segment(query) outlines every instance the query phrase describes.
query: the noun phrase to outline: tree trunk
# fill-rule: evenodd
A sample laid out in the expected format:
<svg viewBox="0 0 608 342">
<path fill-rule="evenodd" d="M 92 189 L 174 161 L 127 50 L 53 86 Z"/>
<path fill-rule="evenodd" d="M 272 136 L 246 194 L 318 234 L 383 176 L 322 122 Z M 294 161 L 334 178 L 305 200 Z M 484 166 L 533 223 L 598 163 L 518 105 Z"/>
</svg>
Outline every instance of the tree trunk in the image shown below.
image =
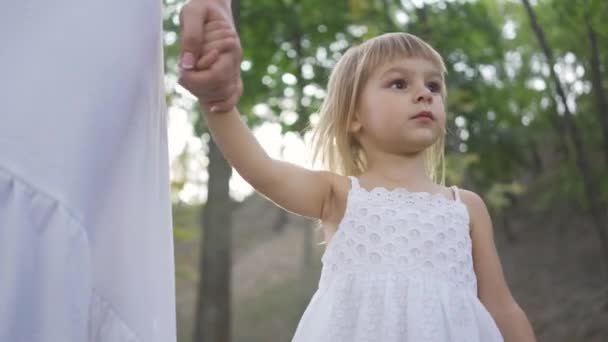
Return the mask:
<svg viewBox="0 0 608 342">
<path fill-rule="evenodd" d="M 534 172 L 536 176 L 540 176 L 545 170 L 542 159 L 540 150 L 539 145 L 535 139 L 536 138 L 533 138 L 530 144 L 530 151 L 532 160 L 532 164 L 534 169 L 533 172 Z"/>
<path fill-rule="evenodd" d="M 503 229 L 506 238 L 508 242 L 512 244 L 517 243 L 519 239 L 512 226 L 512 217 L 516 217 L 512 214 L 517 211 L 517 196 L 510 194 L 506 195 L 511 203 L 511 205 L 504 208 L 500 211 L 499 215 L 495 215 L 498 217 L 502 217 L 502 221 Z"/>
<path fill-rule="evenodd" d="M 555 115 L 549 117 L 549 121 L 551 125 L 555 131 L 558 137 L 568 136 L 567 130 L 563 121 L 560 117 Z M 555 150 L 559 155 L 563 161 L 567 161 L 571 160 L 571 154 L 568 143 L 565 139 L 557 139 L 557 145 Z M 553 106 L 553 110 L 557 111 L 558 106 L 558 102 L 556 98 L 551 93 L 550 100 Z M 552 79 L 548 78 L 544 78 L 544 80 L 548 85 L 552 83 Z"/>
<path fill-rule="evenodd" d="M 207 200 L 202 217 L 202 245 L 200 261 L 197 313 L 195 324 L 195 342 L 230 342 L 231 272 L 231 201 L 229 197 L 229 181 L 232 169 L 224 159 L 214 141 L 209 140 L 209 162 L 208 169 L 209 175 Z"/>
<path fill-rule="evenodd" d="M 501 214 L 497 216 L 502 218 L 502 224 L 504 233 L 508 243 L 513 244 L 517 242 L 518 242 L 518 238 L 511 226 L 511 222 L 509 214 L 511 212 L 506 207 Z"/>
<path fill-rule="evenodd" d="M 589 160 L 583 146 L 581 135 L 572 118 L 571 112 L 567 102 L 564 90 L 554 69 L 554 60 L 552 52 L 545 38 L 544 33 L 537 21 L 536 16 L 528 0 L 522 0 L 529 17 L 530 23 L 550 67 L 549 68 L 556 91 L 564 107 L 564 121 L 568 135 L 574 145 L 576 166 L 581 174 L 586 195 L 590 205 L 590 211 L 599 240 L 606 270 L 606 274 L 608 277 L 608 236 L 606 231 L 607 221 L 605 210 L 602 209 L 602 201 L 597 186 L 594 185 L 592 171 L 588 161 Z"/>
<path fill-rule="evenodd" d="M 600 62 L 599 50 L 598 50 L 596 34 L 590 23 L 590 19 L 588 19 L 585 24 L 590 45 L 591 59 L 590 57 L 591 75 L 592 87 L 595 94 L 598 118 L 602 127 L 604 147 L 604 157 L 606 166 L 608 166 L 608 101 L 606 98 L 606 92 L 604 89 L 602 82 L 602 72 Z"/>
<path fill-rule="evenodd" d="M 303 97 L 303 93 L 304 79 L 302 71 L 303 61 L 303 57 L 302 44 L 303 34 L 298 17 L 299 7 L 297 12 L 292 8 L 291 12 L 293 21 L 292 24 L 293 31 L 292 36 L 292 43 L 296 52 L 295 59 L 296 67 L 295 74 L 297 81 L 295 88 L 296 113 L 301 113 L 303 109 L 301 101 Z M 311 278 L 312 269 L 313 245 L 314 235 L 312 229 L 309 225 L 305 225 L 303 235 L 303 251 L 301 265 L 302 269 L 301 273 L 302 285 L 301 299 L 305 303 L 309 301 L 309 286 Z M 308 116 L 299 115 L 296 125 L 299 132 L 308 125 Z"/>
<path fill-rule="evenodd" d="M 232 202 L 229 195 L 229 182 L 232 172 L 232 168 L 227 162 L 212 139 L 209 141 L 208 188 L 208 195 L 201 219 L 202 228 L 200 260 L 199 265 L 199 279 L 194 338 L 194 342 L 230 342 L 231 318 L 231 278 L 232 260 L 231 251 L 232 241 L 231 237 L 232 229 Z M 233 0 L 232 5 L 234 20 L 238 31 L 239 0 Z"/>
</svg>

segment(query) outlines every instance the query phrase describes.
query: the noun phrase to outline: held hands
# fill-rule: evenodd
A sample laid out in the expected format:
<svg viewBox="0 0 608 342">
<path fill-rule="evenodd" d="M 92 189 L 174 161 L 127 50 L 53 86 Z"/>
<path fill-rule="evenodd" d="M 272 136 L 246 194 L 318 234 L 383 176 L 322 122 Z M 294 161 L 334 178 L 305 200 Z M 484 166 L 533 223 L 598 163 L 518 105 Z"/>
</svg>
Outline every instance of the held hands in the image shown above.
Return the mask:
<svg viewBox="0 0 608 342">
<path fill-rule="evenodd" d="M 181 69 L 179 83 L 199 99 L 202 108 L 208 112 L 225 112 L 231 110 L 236 104 L 242 93 L 242 82 L 240 78 L 240 67 L 242 52 L 239 40 L 234 28 L 230 14 L 230 10 L 210 0 L 192 0 L 185 5 L 180 14 L 182 35 Z"/>
</svg>

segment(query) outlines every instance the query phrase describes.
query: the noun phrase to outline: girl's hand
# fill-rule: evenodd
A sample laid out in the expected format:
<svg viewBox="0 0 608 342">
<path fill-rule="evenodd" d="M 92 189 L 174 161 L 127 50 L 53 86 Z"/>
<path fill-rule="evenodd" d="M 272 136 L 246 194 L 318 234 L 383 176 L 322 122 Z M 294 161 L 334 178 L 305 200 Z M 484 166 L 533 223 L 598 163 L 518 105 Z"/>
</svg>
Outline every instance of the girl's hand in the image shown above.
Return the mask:
<svg viewBox="0 0 608 342">
<path fill-rule="evenodd" d="M 204 38 L 201 48 L 201 58 L 196 62 L 195 67 L 198 70 L 205 70 L 210 68 L 218 59 L 220 54 L 234 52 L 238 47 L 238 37 L 230 25 L 220 20 L 215 20 L 205 24 L 204 27 L 205 31 Z"/>
</svg>

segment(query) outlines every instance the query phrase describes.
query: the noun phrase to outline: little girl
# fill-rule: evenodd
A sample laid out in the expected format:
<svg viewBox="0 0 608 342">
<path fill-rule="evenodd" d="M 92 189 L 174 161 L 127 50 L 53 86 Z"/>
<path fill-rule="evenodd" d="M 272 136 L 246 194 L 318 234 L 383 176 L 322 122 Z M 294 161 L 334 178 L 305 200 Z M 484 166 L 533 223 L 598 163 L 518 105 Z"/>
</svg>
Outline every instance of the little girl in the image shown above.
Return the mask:
<svg viewBox="0 0 608 342">
<path fill-rule="evenodd" d="M 256 190 L 286 210 L 322 221 L 327 247 L 322 258 L 323 267 L 319 286 L 302 317 L 292 342 L 383 342 L 458 341 L 466 342 L 535 341 L 534 335 L 525 314 L 513 298 L 506 284 L 494 243 L 491 220 L 483 200 L 473 192 L 443 185 L 443 157 L 446 120 L 445 65 L 439 54 L 421 39 L 407 33 L 388 33 L 348 50 L 336 65 L 329 80 L 327 95 L 320 109 L 320 119 L 315 132 L 315 153 L 328 167 L 330 171 L 315 171 L 270 158 L 241 120 L 236 107 L 228 112 L 207 114 L 207 122 L 214 139 L 229 162 Z M 191 88 L 197 81 L 184 74 L 182 83 Z M 207 28 L 208 42 L 215 36 L 213 30 Z M 213 106 L 200 99 L 204 106 Z"/>
</svg>

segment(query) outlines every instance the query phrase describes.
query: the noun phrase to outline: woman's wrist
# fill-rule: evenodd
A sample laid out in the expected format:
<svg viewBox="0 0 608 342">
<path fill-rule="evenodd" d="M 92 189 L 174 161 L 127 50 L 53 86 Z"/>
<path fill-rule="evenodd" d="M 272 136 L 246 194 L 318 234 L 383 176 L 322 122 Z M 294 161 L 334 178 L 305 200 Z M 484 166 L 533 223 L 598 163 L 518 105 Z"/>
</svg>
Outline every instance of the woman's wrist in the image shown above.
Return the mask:
<svg viewBox="0 0 608 342">
<path fill-rule="evenodd" d="M 234 26 L 234 21 L 231 6 L 231 0 L 195 0 L 198 1 L 212 3 L 216 5 L 220 11 L 222 11 L 225 16 L 229 19 L 228 22 Z"/>
<path fill-rule="evenodd" d="M 231 13 L 231 0 L 191 0 L 193 1 L 197 1 L 205 3 L 206 2 L 208 3 L 212 3 L 217 5 L 223 9 L 227 11 L 227 13 Z"/>
</svg>

